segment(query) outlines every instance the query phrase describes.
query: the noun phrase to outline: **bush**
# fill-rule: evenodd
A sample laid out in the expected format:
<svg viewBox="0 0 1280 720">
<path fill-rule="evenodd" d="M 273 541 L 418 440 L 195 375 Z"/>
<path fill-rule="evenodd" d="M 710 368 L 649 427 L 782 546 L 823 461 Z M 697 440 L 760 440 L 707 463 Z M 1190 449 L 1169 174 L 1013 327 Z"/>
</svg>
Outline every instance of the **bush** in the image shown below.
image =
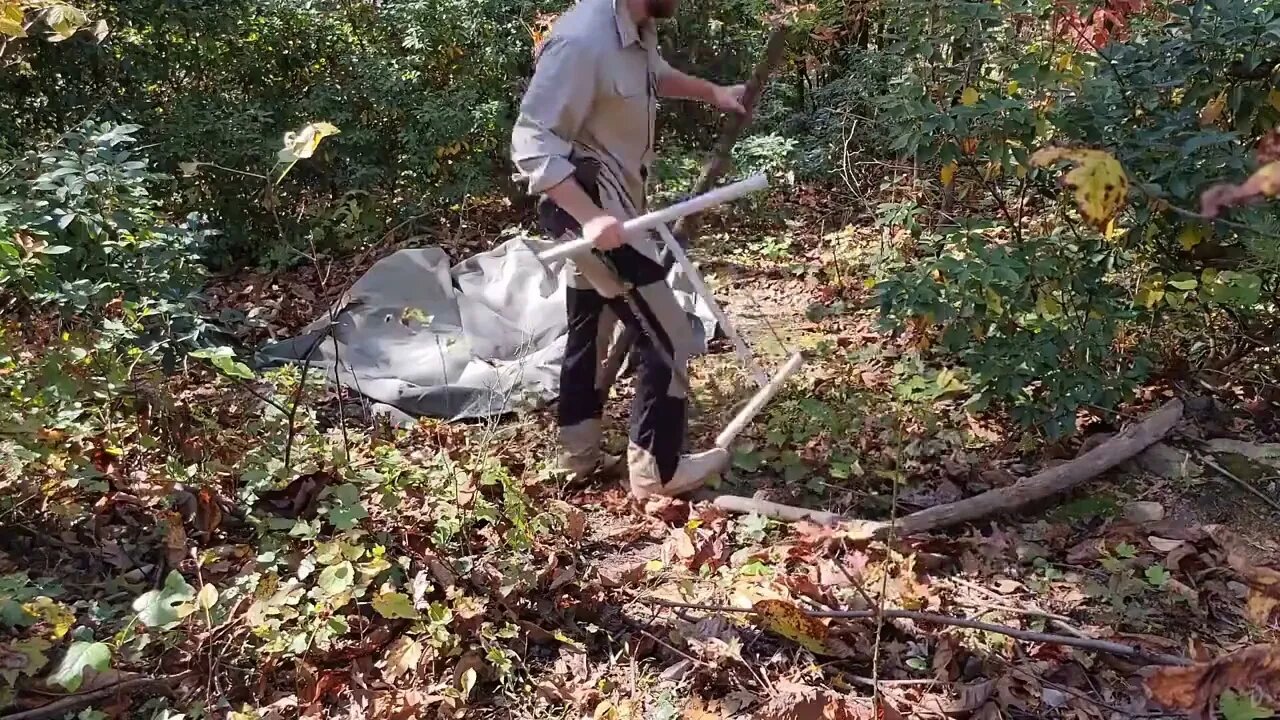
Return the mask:
<svg viewBox="0 0 1280 720">
<path fill-rule="evenodd" d="M 167 222 L 151 192 L 166 178 L 150 171 L 147 159 L 132 152 L 138 125 L 88 124 L 66 134 L 55 146 L 43 152 L 27 154 L 16 163 L 10 176 L 0 181 L 0 285 L 13 303 L 28 311 L 55 309 L 68 321 L 107 331 L 114 340 L 128 340 L 150 351 L 175 342 L 192 341 L 205 328 L 196 311 L 197 292 L 206 275 L 198 259 L 201 249 L 213 234 L 198 215 L 190 215 L 180 225 Z"/>
</svg>

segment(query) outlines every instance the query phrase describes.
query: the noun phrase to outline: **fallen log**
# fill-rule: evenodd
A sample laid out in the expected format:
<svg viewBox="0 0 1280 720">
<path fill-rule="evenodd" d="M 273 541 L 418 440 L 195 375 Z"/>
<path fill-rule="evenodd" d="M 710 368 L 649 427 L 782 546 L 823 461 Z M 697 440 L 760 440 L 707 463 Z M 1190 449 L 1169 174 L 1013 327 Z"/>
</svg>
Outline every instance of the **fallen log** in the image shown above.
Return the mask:
<svg viewBox="0 0 1280 720">
<path fill-rule="evenodd" d="M 1182 417 L 1183 403 L 1176 399 L 1167 403 L 1139 423 L 1131 425 L 1091 450 L 1068 462 L 1048 469 L 1007 487 L 995 489 L 964 499 L 919 511 L 901 518 L 894 523 L 866 520 L 744 497 L 724 495 L 704 496 L 712 504 L 729 512 L 741 514 L 754 513 L 789 522 L 808 520 L 822 524 L 842 526 L 853 539 L 882 539 L 892 533 L 898 536 L 920 534 L 1004 512 L 1009 512 L 1069 490 L 1132 458 L 1167 435 Z"/>
</svg>

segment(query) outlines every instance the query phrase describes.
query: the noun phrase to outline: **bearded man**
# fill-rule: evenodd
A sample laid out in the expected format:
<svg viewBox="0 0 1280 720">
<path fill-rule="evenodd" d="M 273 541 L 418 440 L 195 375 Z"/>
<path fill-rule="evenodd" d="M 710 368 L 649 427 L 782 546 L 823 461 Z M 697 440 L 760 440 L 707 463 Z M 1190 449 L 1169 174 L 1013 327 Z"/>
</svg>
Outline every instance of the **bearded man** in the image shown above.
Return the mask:
<svg viewBox="0 0 1280 720">
<path fill-rule="evenodd" d="M 583 0 L 557 19 L 536 55 L 536 70 L 522 101 L 512 138 L 512 158 L 530 193 L 541 196 L 538 215 L 546 233 L 561 240 L 590 238 L 597 252 L 575 262 L 567 295 L 568 334 L 561 378 L 558 417 L 563 467 L 579 479 L 616 467 L 621 459 L 608 456 L 601 447 L 602 390 L 597 378 L 616 320 L 653 331 L 639 333 L 636 345 L 636 389 L 630 413 L 630 439 L 627 460 L 630 492 L 640 499 L 656 494 L 675 496 L 697 489 L 727 461 L 724 449 L 685 455 L 687 399 L 682 379 L 694 341 L 691 325 L 667 283 L 656 244 L 650 236 L 624 237 L 621 221 L 645 213 L 647 184 L 654 155 L 654 124 L 658 97 L 699 100 L 730 112 L 742 112 L 743 85 L 722 86 L 676 71 L 659 54 L 655 21 L 674 16 L 678 0 Z M 600 294 L 589 278 L 603 264 L 633 289 L 630 302 Z M 641 324 L 632 311 L 645 315 Z"/>
</svg>

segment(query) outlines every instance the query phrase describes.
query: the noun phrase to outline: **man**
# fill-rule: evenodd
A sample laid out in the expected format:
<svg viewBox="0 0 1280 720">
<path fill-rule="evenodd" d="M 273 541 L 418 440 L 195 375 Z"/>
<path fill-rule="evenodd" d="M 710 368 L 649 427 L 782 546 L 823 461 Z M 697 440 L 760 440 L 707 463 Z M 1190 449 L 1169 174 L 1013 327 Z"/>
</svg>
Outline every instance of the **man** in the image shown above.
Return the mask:
<svg viewBox="0 0 1280 720">
<path fill-rule="evenodd" d="M 558 19 L 537 54 L 535 72 L 524 97 L 512 139 L 512 158 L 531 194 L 543 195 L 538 211 L 546 232 L 562 240 L 582 235 L 601 252 L 575 260 L 567 298 L 569 329 L 562 371 L 558 420 L 564 467 L 579 478 L 610 469 L 620 461 L 601 451 L 602 392 L 596 379 L 616 320 L 637 325 L 632 308 L 643 315 L 653 333 L 641 332 L 636 345 L 636 391 L 630 413 L 629 478 L 631 493 L 640 500 L 654 494 L 675 496 L 700 488 L 705 478 L 718 471 L 728 459 L 724 450 L 682 455 L 686 431 L 687 393 L 681 382 L 694 338 L 688 321 L 666 282 L 656 243 L 649 237 L 623 238 L 621 221 L 644 213 L 647 178 L 652 160 L 657 96 L 700 100 L 730 112 L 742 112 L 743 86 L 721 86 L 681 73 L 667 64 L 659 54 L 654 20 L 673 17 L 678 0 L 582 0 Z M 608 269 L 633 288 L 633 304 L 596 292 L 609 284 L 590 280 Z"/>
</svg>

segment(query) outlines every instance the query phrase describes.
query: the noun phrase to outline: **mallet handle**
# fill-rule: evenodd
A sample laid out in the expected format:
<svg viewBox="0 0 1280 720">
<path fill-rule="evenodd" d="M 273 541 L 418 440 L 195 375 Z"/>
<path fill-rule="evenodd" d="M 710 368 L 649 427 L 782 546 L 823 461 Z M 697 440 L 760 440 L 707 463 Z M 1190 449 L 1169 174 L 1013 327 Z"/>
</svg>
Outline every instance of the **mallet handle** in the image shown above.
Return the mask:
<svg viewBox="0 0 1280 720">
<path fill-rule="evenodd" d="M 632 235 L 654 229 L 660 225 L 665 225 L 687 215 L 698 213 L 713 207 L 730 202 L 768 187 L 768 179 L 764 174 L 758 173 L 743 180 L 710 191 L 706 193 L 667 207 L 624 222 L 622 228 L 624 235 Z M 592 242 L 585 238 L 579 238 L 538 254 L 538 258 L 544 262 L 549 262 L 591 250 Z"/>
</svg>

